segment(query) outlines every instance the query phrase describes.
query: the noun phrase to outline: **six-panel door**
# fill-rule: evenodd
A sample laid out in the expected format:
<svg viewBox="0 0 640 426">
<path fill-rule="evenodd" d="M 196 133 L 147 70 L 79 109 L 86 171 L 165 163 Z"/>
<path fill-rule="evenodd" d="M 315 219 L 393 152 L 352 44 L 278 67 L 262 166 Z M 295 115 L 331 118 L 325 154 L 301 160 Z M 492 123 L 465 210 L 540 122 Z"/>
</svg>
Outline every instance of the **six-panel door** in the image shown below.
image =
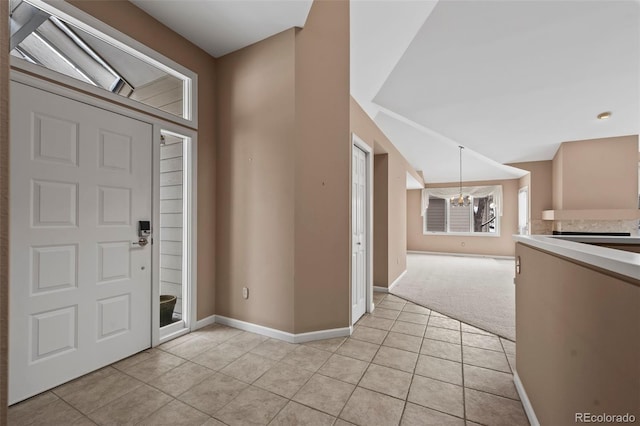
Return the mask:
<svg viewBox="0 0 640 426">
<path fill-rule="evenodd" d="M 11 86 L 11 138 L 10 351 L 9 400 L 14 403 L 147 348 L 151 345 L 151 246 L 136 247 L 138 220 L 151 220 L 152 125 L 14 82 Z"/>
</svg>

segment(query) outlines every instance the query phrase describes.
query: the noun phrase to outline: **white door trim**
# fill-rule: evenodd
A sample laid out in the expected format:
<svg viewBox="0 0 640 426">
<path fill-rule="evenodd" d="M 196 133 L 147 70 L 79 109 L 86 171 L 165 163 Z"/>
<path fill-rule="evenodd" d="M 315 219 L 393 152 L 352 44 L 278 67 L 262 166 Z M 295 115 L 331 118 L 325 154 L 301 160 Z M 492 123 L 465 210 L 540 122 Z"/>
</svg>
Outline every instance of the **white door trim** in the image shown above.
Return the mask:
<svg viewBox="0 0 640 426">
<path fill-rule="evenodd" d="M 520 196 L 521 193 L 526 193 L 526 215 L 524 231 L 524 235 L 530 235 L 531 232 L 530 227 L 531 229 L 530 221 L 531 223 L 530 214 L 530 201 L 529 186 L 526 186 L 519 188 L 518 195 L 518 232 L 522 235 L 522 229 L 520 226 L 520 217 L 521 213 Z"/>
<path fill-rule="evenodd" d="M 184 299 L 189 301 L 186 310 L 186 315 L 183 315 L 184 327 L 176 327 L 175 331 L 171 331 L 161 337 L 159 333 L 159 304 L 153 304 L 152 345 L 155 346 L 196 329 L 197 317 L 197 231 L 197 181 L 197 132 L 179 126 L 166 124 L 155 124 L 154 129 L 154 135 L 159 142 L 161 131 L 184 138 L 184 160 L 187 165 L 183 189 L 183 210 L 188 215 L 184 225 L 184 233 L 187 237 L 188 244 L 183 247 L 183 265 L 190 265 L 183 272 L 183 285 L 186 285 L 186 295 Z M 160 196 L 155 196 L 154 201 L 154 223 L 159 224 L 155 229 L 159 228 L 160 218 Z M 153 300 L 159 300 L 160 292 L 159 273 L 154 276 L 153 288 L 154 292 L 152 296 Z M 154 170 L 154 194 L 159 195 L 160 185 L 160 173 Z M 154 263 L 160 267 L 160 243 L 154 245 Z M 157 150 L 157 163 L 155 158 L 156 154 L 154 150 L 154 164 L 160 164 L 160 150 Z M 159 237 L 159 229 L 154 234 Z"/>
<path fill-rule="evenodd" d="M 189 195 L 191 200 L 191 245 L 189 249 L 191 253 L 190 270 L 192 294 L 189 300 L 190 305 L 190 327 L 179 331 L 175 335 L 167 336 L 162 340 L 168 340 L 182 333 L 186 333 L 195 326 L 197 315 L 196 291 L 197 283 L 197 161 L 197 131 L 136 110 L 130 109 L 123 105 L 107 101 L 60 85 L 55 82 L 44 80 L 35 76 L 25 74 L 19 70 L 12 69 L 10 73 L 10 80 L 96 107 L 153 125 L 153 146 L 152 150 L 153 160 L 152 169 L 158 168 L 160 157 L 159 148 L 160 134 L 160 129 L 164 129 L 190 137 L 192 142 L 192 148 L 189 159 L 192 172 L 190 177 L 192 184 L 191 190 Z M 159 300 L 159 244 L 154 244 L 152 262 L 152 300 Z M 152 302 L 152 327 L 150 331 L 152 346 L 156 346 L 161 343 L 159 336 L 159 305 Z M 153 226 L 159 226 L 159 200 L 153 195 Z M 153 191 L 159 183 L 155 179 L 155 172 L 154 170 Z"/>
<path fill-rule="evenodd" d="M 373 149 L 354 133 L 352 133 L 352 142 L 351 155 L 353 155 L 353 147 L 357 147 L 366 153 L 366 158 L 367 189 L 366 194 L 367 200 L 366 207 L 366 230 L 367 234 L 366 241 L 366 290 L 366 312 L 372 312 L 374 308 L 373 303 Z M 352 316 L 350 311 L 350 325 L 353 325 Z M 352 303 L 350 300 L 350 309 L 351 311 Z M 350 227 L 353 221 L 350 218 Z M 353 294 L 353 287 L 351 290 L 351 294 Z M 351 287 L 355 284 L 352 281 Z M 351 229 L 349 234 L 352 235 Z"/>
<path fill-rule="evenodd" d="M 63 86 L 64 82 L 62 79 L 48 80 L 26 73 L 20 69 L 12 68 L 10 71 L 10 80 L 20 83 L 74 100 L 141 121 L 151 124 L 159 124 L 163 126 L 171 126 L 182 129 L 184 129 L 179 131 L 185 132 L 192 129 L 162 118 L 155 115 L 131 108 L 121 103 L 116 103 L 98 96 L 79 91 L 84 89 Z M 60 74 L 54 73 L 57 77 Z"/>
</svg>

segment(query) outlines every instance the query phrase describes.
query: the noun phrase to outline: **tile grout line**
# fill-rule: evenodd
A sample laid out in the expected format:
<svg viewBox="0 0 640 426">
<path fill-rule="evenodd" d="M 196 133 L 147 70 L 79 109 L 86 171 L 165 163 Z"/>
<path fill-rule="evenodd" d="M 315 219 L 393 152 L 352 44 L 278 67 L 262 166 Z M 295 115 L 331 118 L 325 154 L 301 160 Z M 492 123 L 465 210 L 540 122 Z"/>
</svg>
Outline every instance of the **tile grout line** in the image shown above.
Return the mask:
<svg viewBox="0 0 640 426">
<path fill-rule="evenodd" d="M 336 417 L 336 423 L 342 414 L 353 394 L 366 374 L 370 367 L 373 363 L 373 361 L 377 355 L 388 335 L 390 331 L 388 330 L 382 330 L 386 332 L 385 337 L 383 338 L 381 343 L 378 346 L 378 348 L 368 363 L 367 367 L 360 378 L 352 391 L 349 396 L 346 400 L 344 405 Z M 379 303 L 382 303 L 388 296 L 384 296 Z"/>
<path fill-rule="evenodd" d="M 226 366 L 221 369 L 217 372 L 227 377 L 229 377 L 242 383 L 247 385 L 242 390 L 239 394 L 222 407 L 215 411 L 217 413 L 223 410 L 226 406 L 230 404 L 240 396 L 240 394 L 250 387 L 254 387 L 261 390 L 277 396 L 286 400 L 287 401 L 270 421 L 273 421 L 288 404 L 290 402 L 298 403 L 307 407 L 313 409 L 313 407 L 309 407 L 296 401 L 293 401 L 293 397 L 310 381 L 313 376 L 317 371 L 313 372 L 300 388 L 294 394 L 291 398 L 288 398 L 266 389 L 254 385 L 255 381 L 256 382 L 269 371 L 281 362 L 282 362 L 282 358 L 280 361 L 276 361 L 275 365 L 267 370 L 251 383 L 247 383 L 242 381 L 237 378 L 222 372 L 221 370 L 227 367 Z M 217 420 L 222 421 L 212 415 L 211 417 Z M 330 357 L 322 364 L 323 365 L 326 363 Z M 298 347 L 302 347 L 304 345 L 300 344 Z M 230 363 L 227 366 L 236 361 L 235 360 Z M 324 412 L 316 409 L 315 411 Z M 309 371 L 303 368 L 300 368 L 304 370 Z M 295 350 L 289 351 L 291 352 L 296 351 Z M 322 366 L 317 369 L 319 370 Z M 313 348 L 319 350 L 321 349 Z M 288 353 L 285 357 L 289 355 Z M 240 358 L 239 356 L 236 360 Z M 245 355 L 243 354 L 241 357 Z"/>
<path fill-rule="evenodd" d="M 166 403 L 160 406 L 147 415 L 147 416 L 135 423 L 135 425 L 137 425 L 148 419 L 152 416 L 157 412 L 161 410 L 171 403 L 177 400 L 178 399 L 174 397 L 170 395 L 169 395 L 162 391 L 159 391 L 164 395 L 168 396 L 172 399 Z"/>
<path fill-rule="evenodd" d="M 462 324 L 460 322 L 460 338 L 461 360 L 461 365 L 462 385 L 463 407 L 463 412 L 465 425 L 468 419 L 467 417 L 466 402 L 466 397 L 465 374 L 465 369 L 464 346 L 462 338 L 463 337 Z"/>
<path fill-rule="evenodd" d="M 400 423 L 406 411 L 406 408 L 409 402 L 409 396 L 413 383 L 416 373 L 417 365 L 420 359 L 420 357 L 424 343 L 427 327 L 428 329 L 428 324 L 430 320 L 432 311 L 430 309 L 427 319 L 427 324 L 425 324 L 425 329 L 423 334 L 421 338 L 420 347 L 418 351 L 418 355 L 416 360 L 416 364 L 414 366 L 408 390 L 407 391 L 407 395 L 405 399 L 402 413 L 400 419 Z"/>
<path fill-rule="evenodd" d="M 447 384 L 458 386 L 463 388 L 463 417 L 460 417 L 454 414 L 430 407 L 424 407 L 429 409 L 446 415 L 451 416 L 466 422 L 464 415 L 464 381 L 462 386 L 449 382 L 443 380 L 425 376 L 418 374 L 413 374 L 425 378 Z M 423 340 L 423 345 L 425 340 L 432 340 L 447 343 L 454 344 L 454 343 L 433 339 L 429 339 L 425 337 Z M 443 358 L 437 357 L 433 357 L 447 361 L 458 363 L 458 362 L 450 359 Z M 458 364 L 461 364 L 461 368 L 463 368 L 462 357 L 462 344 L 460 344 L 461 358 L 461 362 Z M 430 355 L 424 354 L 424 356 L 432 356 Z M 456 331 L 455 329 L 451 331 Z M 428 317 L 431 318 L 431 315 Z M 436 318 L 439 316 L 435 316 Z M 421 404 L 417 404 L 421 406 Z"/>
<path fill-rule="evenodd" d="M 309 377 L 290 398 L 283 397 L 288 400 L 287 401 L 283 406 L 269 422 L 269 424 L 280 414 L 289 403 L 296 403 L 311 409 L 331 416 L 331 414 L 325 412 L 315 408 L 309 406 L 303 403 L 296 401 L 292 400 L 298 392 L 308 383 L 315 374 L 319 374 L 321 375 L 323 374 L 319 373 L 320 369 L 329 361 L 334 354 L 336 354 L 338 349 L 347 341 L 349 337 L 347 337 L 336 348 L 322 365 L 314 372 Z M 324 350 L 322 349 L 316 348 L 312 346 L 308 346 L 310 347 L 319 350 Z M 265 389 L 262 390 L 269 392 L 271 392 L 269 390 Z M 270 393 L 272 393 L 281 397 L 283 396 L 276 394 L 273 392 Z M 338 417 L 336 416 L 335 418 L 337 422 Z M 254 383 L 258 380 L 260 379 L 258 377 Z M 260 377 L 264 376 L 265 372 Z M 253 384 L 249 385 L 253 387 Z M 322 377 L 326 377 L 328 376 L 324 376 Z M 261 389 L 263 388 L 257 387 Z M 268 371 L 271 370 L 270 368 Z M 330 351 L 325 351 L 328 352 Z M 277 361 L 280 362 L 282 361 Z M 311 370 L 306 370 L 309 371 Z"/>
<path fill-rule="evenodd" d="M 118 371 L 140 382 L 144 385 L 154 388 L 173 399 L 171 400 L 176 400 L 206 415 L 211 419 L 218 420 L 225 424 L 225 423 L 211 415 L 206 413 L 182 400 L 178 399 L 179 396 L 184 394 L 194 387 L 197 386 L 208 379 L 204 377 L 204 379 L 183 392 L 176 397 L 174 397 L 159 389 L 154 386 L 135 377 L 125 371 L 113 367 Z M 162 376 L 172 371 L 180 366 L 185 364 L 186 362 L 190 362 L 212 371 L 213 373 L 212 377 L 216 374 L 220 374 L 228 377 L 232 377 L 223 373 L 219 370 L 214 370 L 206 366 L 200 364 L 191 360 L 159 348 L 158 349 L 165 353 L 184 360 L 184 362 L 172 368 L 166 372 L 154 378 L 153 380 Z M 217 343 L 214 347 L 217 347 L 227 342 L 235 336 L 235 335 Z M 160 407 L 148 416 L 141 420 L 141 421 L 145 420 L 163 407 Z M 205 349 L 204 351 L 193 356 L 196 357 L 203 353 L 209 349 Z M 176 347 L 190 342 L 187 341 L 180 344 L 175 346 Z M 145 361 L 141 361 L 131 365 L 134 366 Z M 221 410 L 229 404 L 227 403 L 217 411 Z M 243 356 L 249 352 L 246 352 L 237 359 Z M 252 385 L 247 385 L 241 392 L 245 390 L 245 388 Z M 236 399 L 234 397 L 229 403 Z M 226 367 L 230 363 L 221 368 Z M 243 382 L 241 383 L 247 384 Z"/>
</svg>

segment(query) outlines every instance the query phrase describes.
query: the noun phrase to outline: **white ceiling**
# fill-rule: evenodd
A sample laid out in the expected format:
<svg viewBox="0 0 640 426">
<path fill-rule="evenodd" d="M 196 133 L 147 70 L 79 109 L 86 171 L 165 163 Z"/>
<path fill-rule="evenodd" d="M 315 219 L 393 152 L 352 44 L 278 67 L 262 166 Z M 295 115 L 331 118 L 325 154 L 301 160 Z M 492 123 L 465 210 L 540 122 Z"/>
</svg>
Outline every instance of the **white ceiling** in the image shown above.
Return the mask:
<svg viewBox="0 0 640 426">
<path fill-rule="evenodd" d="M 518 0 L 351 0 L 351 93 L 415 168 L 424 172 L 426 182 L 458 181 L 458 145 L 465 146 L 463 157 L 463 180 L 511 179 L 525 174 L 503 163 L 551 159 L 561 142 L 638 133 L 640 86 L 640 5 L 637 0 L 568 1 Z M 303 26 L 311 6 L 312 0 L 131 0 L 139 7 L 214 56 L 220 56 L 294 26 Z M 594 116 L 603 111 L 613 111 L 610 121 L 597 121 Z"/>
<path fill-rule="evenodd" d="M 484 1 L 442 0 L 438 2 L 419 2 L 421 9 L 412 1 L 354 1 L 351 8 L 352 93 L 414 167 L 423 171 L 426 182 L 445 182 L 458 180 L 458 145 L 465 146 L 463 180 L 506 179 L 520 176 L 523 172 L 501 164 L 551 159 L 561 142 L 638 133 L 640 60 L 640 17 L 638 1 Z M 376 51 L 371 44 L 378 43 L 365 22 L 375 22 L 381 35 L 403 33 L 395 46 Z M 610 121 L 599 121 L 594 117 L 602 111 L 613 111 Z M 412 13 L 413 20 L 396 19 Z M 384 71 L 365 74 L 366 68 Z"/>
<path fill-rule="evenodd" d="M 293 27 L 303 27 L 312 4 L 313 0 L 130 0 L 137 6 L 173 30 L 186 38 L 213 56 L 218 57 L 247 46 Z"/>
</svg>

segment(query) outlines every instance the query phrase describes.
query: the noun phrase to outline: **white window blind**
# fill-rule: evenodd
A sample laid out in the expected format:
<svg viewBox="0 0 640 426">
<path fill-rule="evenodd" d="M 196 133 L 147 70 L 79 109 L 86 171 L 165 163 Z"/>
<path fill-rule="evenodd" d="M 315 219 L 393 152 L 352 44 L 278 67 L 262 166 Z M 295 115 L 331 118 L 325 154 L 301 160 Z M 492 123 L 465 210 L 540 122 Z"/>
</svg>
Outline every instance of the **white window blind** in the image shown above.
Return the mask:
<svg viewBox="0 0 640 426">
<path fill-rule="evenodd" d="M 446 200 L 439 198 L 431 198 L 429 201 L 429 207 L 427 210 L 427 232 L 446 232 Z"/>
<path fill-rule="evenodd" d="M 449 218 L 450 218 L 449 227 L 449 232 L 470 232 L 471 224 L 471 204 L 467 206 L 458 206 L 450 207 Z"/>
</svg>

